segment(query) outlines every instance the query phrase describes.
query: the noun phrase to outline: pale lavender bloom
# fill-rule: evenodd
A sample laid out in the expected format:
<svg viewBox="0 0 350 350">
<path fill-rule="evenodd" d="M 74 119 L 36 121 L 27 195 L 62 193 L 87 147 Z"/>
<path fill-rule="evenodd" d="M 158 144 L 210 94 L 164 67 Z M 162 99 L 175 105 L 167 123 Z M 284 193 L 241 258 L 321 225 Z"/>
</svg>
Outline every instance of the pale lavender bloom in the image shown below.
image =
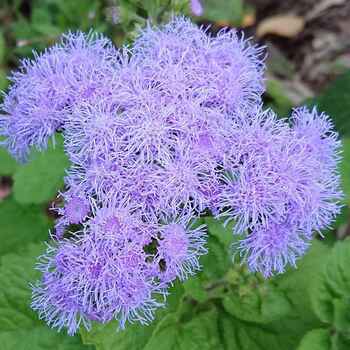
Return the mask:
<svg viewBox="0 0 350 350">
<path fill-rule="evenodd" d="M 249 270 L 253 272 L 261 272 L 265 278 L 270 277 L 276 273 L 283 273 L 288 265 L 296 267 L 297 259 L 305 254 L 310 244 L 310 237 L 305 236 L 304 232 L 286 221 L 281 223 L 269 223 L 265 226 L 261 225 L 257 225 L 247 237 L 241 240 L 235 245 L 235 249 L 238 249 L 240 255 L 243 259 L 243 262 L 247 263 Z"/>
<path fill-rule="evenodd" d="M 126 322 L 139 322 L 144 325 L 153 320 L 155 310 L 163 305 L 161 300 L 154 298 L 158 295 L 164 296 L 166 291 L 159 281 L 158 263 L 154 260 L 148 260 L 145 248 L 150 242 L 154 234 L 152 225 L 142 223 L 136 212 L 126 206 L 117 207 L 110 202 L 107 206 L 95 209 L 94 216 L 90 221 L 84 223 L 83 231 L 77 233 L 74 239 L 61 241 L 56 247 L 49 247 L 45 255 L 41 257 L 38 267 L 43 273 L 43 278 L 33 288 L 33 298 L 32 307 L 39 312 L 39 316 L 50 325 L 59 329 L 65 326 L 70 334 L 74 334 L 82 322 L 88 330 L 92 319 L 101 322 L 107 322 L 114 318 L 118 320 L 120 328 L 124 328 Z"/>
<path fill-rule="evenodd" d="M 207 249 L 205 248 L 206 236 L 205 225 L 193 227 L 193 221 L 192 224 L 187 216 L 181 216 L 175 220 L 165 219 L 166 223 L 160 226 L 159 235 L 157 238 L 157 251 L 156 260 L 160 263 L 162 273 L 161 278 L 166 281 L 171 281 L 178 277 L 180 280 L 184 280 L 199 271 L 201 267 L 199 261 L 199 257 L 207 253 Z"/>
<path fill-rule="evenodd" d="M 25 161 L 32 146 L 40 150 L 46 148 L 49 137 L 53 135 L 55 131 L 63 127 L 65 118 L 70 109 L 75 102 L 85 100 L 99 94 L 103 91 L 110 89 L 106 80 L 110 78 L 118 59 L 117 53 L 107 38 L 93 34 L 86 35 L 79 32 L 66 34 L 59 43 L 41 54 L 34 53 L 34 59 L 22 61 L 20 70 L 14 73 L 10 79 L 12 83 L 9 91 L 5 96 L 4 101 L 1 107 L 2 113 L 0 120 L 0 134 L 6 138 L 2 143 L 14 157 L 21 161 Z"/>
<path fill-rule="evenodd" d="M 225 162 L 226 172 L 223 176 L 224 185 L 220 197 L 221 215 L 236 221 L 233 232 L 246 235 L 237 248 L 242 251 L 249 266 L 254 271 L 262 271 L 266 277 L 276 272 L 283 272 L 286 264 L 295 265 L 296 257 L 303 255 L 306 251 L 301 239 L 311 240 L 314 232 L 328 227 L 340 210 L 341 191 L 337 164 L 339 160 L 339 142 L 331 124 L 323 114 L 319 116 L 315 109 L 311 112 L 304 108 L 295 111 L 292 118 L 293 126 L 289 126 L 286 121 L 277 119 L 271 112 L 259 112 L 240 126 L 232 134 L 232 148 Z"/>
<path fill-rule="evenodd" d="M 294 134 L 295 139 L 299 139 L 299 148 L 294 149 L 296 161 L 300 154 L 300 148 L 308 155 L 309 167 L 313 169 L 312 177 L 304 184 L 309 186 L 309 199 L 307 205 L 307 210 L 310 216 L 304 221 L 309 230 L 315 230 L 319 231 L 330 226 L 336 215 L 339 214 L 341 206 L 340 202 L 343 197 L 343 193 L 341 189 L 341 181 L 339 173 L 339 163 L 341 159 L 341 144 L 338 133 L 334 129 L 334 125 L 328 116 L 323 113 L 318 113 L 316 109 L 308 110 L 305 106 L 294 110 L 291 117 Z M 302 163 L 305 160 L 300 157 Z"/>
<path fill-rule="evenodd" d="M 186 19 L 179 17 L 159 28 L 147 27 L 139 36 L 131 48 L 118 51 L 103 37 L 78 33 L 65 36 L 61 42 L 34 60 L 23 62 L 21 73 L 13 74 L 13 84 L 2 107 L 6 115 L 0 118 L 0 133 L 6 137 L 4 144 L 19 160 L 25 160 L 31 147 L 44 148 L 48 139 L 57 130 L 62 131 L 65 139 L 65 150 L 72 163 L 65 179 L 67 190 L 62 193 L 63 203 L 57 210 L 59 216 L 55 228 L 56 241 L 41 258 L 38 268 L 43 272 L 42 279 L 33 288 L 33 307 L 48 324 L 59 329 L 66 327 L 69 334 L 74 334 L 82 323 L 88 330 L 92 321 L 107 322 L 115 318 L 122 329 L 128 321 L 146 324 L 153 320 L 155 310 L 162 306 L 169 285 L 177 278 L 183 280 L 200 270 L 199 257 L 206 253 L 204 226 L 195 227 L 194 222 L 205 210 L 235 221 L 234 232 L 244 236 L 235 247 L 247 263 L 250 270 L 260 272 L 266 277 L 283 272 L 288 265 L 295 266 L 297 259 L 306 252 L 314 232 L 329 226 L 340 209 L 341 192 L 338 170 L 340 142 L 327 115 L 301 108 L 294 111 L 290 121 L 278 119 L 272 111 L 262 111 L 261 96 L 264 91 L 264 60 L 262 48 L 255 46 L 234 30 L 222 30 L 214 37 L 210 36 L 207 29 L 199 28 Z M 194 12 L 200 13 L 199 2 L 192 1 Z"/>
<path fill-rule="evenodd" d="M 190 3 L 192 13 L 196 16 L 201 16 L 203 13 L 203 7 L 200 1 L 198 0 L 191 0 Z"/>
<path fill-rule="evenodd" d="M 282 173 L 279 167 L 284 155 L 283 151 L 286 139 L 291 134 L 288 125 L 282 120 L 278 120 L 271 111 L 258 111 L 252 117 L 236 127 L 231 136 L 231 148 L 227 155 L 225 162 L 225 171 L 222 177 L 224 184 L 221 195 L 221 214 L 235 221 L 235 233 L 242 233 L 260 223 L 264 224 L 271 216 L 279 218 L 285 215 L 289 201 L 295 194 L 289 192 L 289 178 Z M 288 161 L 284 158 L 283 162 Z"/>
<path fill-rule="evenodd" d="M 239 110 L 248 110 L 261 100 L 261 95 L 264 90 L 263 74 L 264 68 L 262 48 L 254 46 L 233 30 L 222 30 L 215 37 L 211 37 L 206 30 L 199 28 L 186 19 L 179 17 L 159 28 L 147 27 L 136 40 L 132 49 L 133 54 L 131 60 L 140 66 L 144 67 L 144 74 L 165 93 L 169 91 L 169 100 L 178 100 L 178 96 L 182 96 L 193 101 L 199 101 L 202 107 L 214 110 L 222 115 L 227 112 L 231 114 Z"/>
</svg>

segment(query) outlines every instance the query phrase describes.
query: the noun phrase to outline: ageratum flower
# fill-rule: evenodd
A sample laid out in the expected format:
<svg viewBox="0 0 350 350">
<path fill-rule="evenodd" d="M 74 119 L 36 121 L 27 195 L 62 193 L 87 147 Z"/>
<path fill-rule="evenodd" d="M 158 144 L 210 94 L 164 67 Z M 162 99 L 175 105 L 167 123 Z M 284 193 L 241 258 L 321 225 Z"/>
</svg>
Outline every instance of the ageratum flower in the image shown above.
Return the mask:
<svg viewBox="0 0 350 350">
<path fill-rule="evenodd" d="M 65 34 L 60 43 L 41 54 L 34 53 L 34 60 L 23 60 L 19 71 L 14 73 L 11 78 L 12 85 L 1 106 L 0 127 L 0 134 L 6 138 L 2 143 L 9 151 L 15 157 L 20 161 L 25 161 L 32 146 L 40 150 L 46 148 L 49 137 L 53 135 L 55 131 L 63 127 L 65 118 L 76 101 L 80 102 L 98 96 L 111 88 L 112 84 L 107 82 L 110 78 L 118 57 L 117 53 L 108 39 L 91 33 L 87 35 L 79 32 Z"/>
<path fill-rule="evenodd" d="M 271 216 L 278 217 L 283 217 L 286 211 L 286 204 L 295 195 L 289 191 L 288 179 L 280 170 L 280 163 L 284 156 L 283 152 L 286 140 L 290 134 L 289 126 L 285 121 L 277 119 L 276 115 L 271 111 L 263 111 L 258 109 L 250 118 L 237 125 L 232 133 L 230 149 L 225 160 L 225 170 L 221 178 L 225 184 L 222 189 L 220 202 L 221 214 L 235 221 L 235 233 L 242 233 L 260 223 L 264 224 Z"/>
<path fill-rule="evenodd" d="M 180 17 L 159 28 L 148 27 L 142 31 L 131 48 L 118 51 L 103 37 L 78 33 L 65 36 L 61 42 L 32 61 L 24 61 L 21 72 L 13 75 L 13 84 L 2 107 L 4 114 L 0 119 L 0 133 L 6 137 L 4 144 L 19 160 L 25 160 L 31 147 L 44 148 L 48 139 L 57 130 L 62 131 L 65 139 L 65 150 L 72 164 L 65 179 L 66 191 L 62 193 L 63 203 L 56 209 L 59 215 L 55 228 L 56 241 L 40 259 L 38 267 L 43 274 L 33 289 L 32 306 L 49 325 L 75 333 L 82 323 L 88 330 L 92 321 L 105 322 L 116 319 L 122 329 L 128 321 L 146 324 L 152 320 L 155 310 L 163 304 L 168 288 L 176 278 L 183 280 L 200 270 L 199 256 L 206 253 L 204 227 L 195 227 L 194 222 L 205 210 L 235 221 L 234 232 L 242 236 L 235 248 L 252 271 L 259 271 L 266 277 L 282 272 L 306 252 L 314 233 L 328 227 L 339 210 L 341 194 L 338 171 L 340 143 L 328 116 L 303 108 L 294 110 L 290 121 L 278 119 L 272 111 L 262 111 L 261 96 L 264 91 L 264 60 L 262 48 L 254 46 L 235 30 L 222 30 L 214 38 L 204 28 L 199 28 L 186 19 Z"/>
<path fill-rule="evenodd" d="M 293 111 L 291 128 L 286 121 L 276 119 L 272 113 L 262 112 L 254 117 L 234 134 L 231 153 L 226 162 L 226 172 L 223 177 L 225 183 L 221 195 L 221 214 L 236 221 L 235 232 L 246 236 L 238 246 L 252 271 L 260 271 L 266 276 L 283 272 L 287 263 L 294 265 L 297 258 L 304 254 L 314 232 L 328 227 L 340 210 L 340 200 L 342 196 L 337 168 L 340 144 L 331 124 L 324 114 L 318 115 L 315 109 L 311 112 L 304 108 Z"/>
<path fill-rule="evenodd" d="M 287 265 L 295 267 L 297 259 L 304 255 L 310 244 L 310 237 L 307 237 L 304 232 L 288 221 L 277 223 L 272 222 L 267 225 L 257 225 L 247 237 L 239 241 L 234 248 L 237 249 L 244 262 L 246 262 L 250 271 L 255 272 L 261 272 L 266 279 L 276 273 L 283 273 Z"/>
<path fill-rule="evenodd" d="M 198 0 L 191 0 L 190 3 L 192 13 L 196 16 L 201 16 L 203 13 L 203 8 L 201 2 Z"/>
<path fill-rule="evenodd" d="M 198 101 L 202 107 L 208 108 L 224 116 L 227 112 L 232 116 L 234 112 L 241 110 L 248 111 L 261 101 L 261 95 L 264 90 L 263 74 L 264 70 L 263 51 L 261 47 L 254 46 L 235 31 L 222 30 L 215 37 L 211 37 L 206 30 L 199 28 L 187 19 L 180 17 L 174 19 L 169 23 L 159 28 L 147 27 L 135 41 L 132 50 L 132 61 L 144 67 L 144 75 L 154 83 L 158 88 L 166 93 L 169 100 L 179 101 L 179 96 L 184 103 L 189 100 L 193 102 Z"/>
<path fill-rule="evenodd" d="M 157 237 L 157 249 L 156 258 L 160 265 L 162 270 L 161 279 L 167 281 L 171 281 L 178 277 L 180 280 L 184 280 L 193 275 L 200 269 L 199 257 L 207 253 L 207 249 L 205 248 L 206 238 L 205 225 L 193 227 L 193 223 L 189 222 L 192 218 L 181 217 L 176 220 L 165 219 L 166 224 L 160 226 L 159 234 Z"/>
<path fill-rule="evenodd" d="M 127 206 L 117 207 L 111 203 L 107 206 L 95 209 L 94 217 L 84 224 L 83 231 L 76 233 L 73 239 L 60 241 L 56 247 L 49 247 L 44 255 L 40 259 L 38 269 L 43 272 L 43 277 L 33 288 L 33 297 L 32 306 L 48 324 L 59 329 L 67 328 L 69 334 L 74 334 L 82 323 L 89 330 L 92 321 L 107 322 L 114 318 L 118 320 L 121 328 L 125 326 L 126 321 L 147 324 L 153 319 L 155 309 L 163 305 L 160 299 L 156 295 L 164 296 L 166 291 L 159 281 L 159 268 L 156 261 L 148 258 L 145 248 L 151 241 L 154 232 L 151 226 L 141 222 L 136 212 L 132 212 Z"/>
</svg>

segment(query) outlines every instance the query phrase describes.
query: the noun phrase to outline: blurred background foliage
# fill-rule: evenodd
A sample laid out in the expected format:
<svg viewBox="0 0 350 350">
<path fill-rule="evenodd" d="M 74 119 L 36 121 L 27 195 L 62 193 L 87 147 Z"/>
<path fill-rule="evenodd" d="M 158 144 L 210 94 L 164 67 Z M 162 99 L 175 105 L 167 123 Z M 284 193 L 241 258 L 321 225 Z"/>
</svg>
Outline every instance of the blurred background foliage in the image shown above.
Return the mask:
<svg viewBox="0 0 350 350">
<path fill-rule="evenodd" d="M 154 350 L 183 349 L 282 350 L 343 350 L 350 348 L 350 235 L 349 205 L 350 201 L 350 45 L 350 2 L 339 0 L 284 0 L 203 0 L 203 16 L 193 17 L 188 0 L 0 0 L 0 89 L 7 89 L 9 72 L 18 66 L 20 59 L 32 56 L 32 50 L 42 50 L 55 42 L 63 32 L 80 29 L 86 31 L 91 29 L 106 34 L 118 46 L 131 42 L 146 23 L 163 23 L 174 14 L 190 15 L 198 24 L 210 25 L 213 33 L 225 26 L 242 28 L 247 36 L 254 36 L 259 43 L 266 45 L 267 67 L 265 104 L 286 118 L 292 107 L 303 103 L 314 104 L 331 115 L 343 141 L 343 158 L 341 169 L 345 194 L 343 212 L 323 240 L 316 239 L 307 255 L 300 261 L 297 269 L 266 281 L 261 276 L 252 274 L 239 264 L 239 258 L 231 259 L 232 234 L 220 222 L 208 217 L 202 219 L 209 227 L 209 254 L 202 257 L 203 272 L 183 284 L 174 285 L 166 308 L 159 311 L 154 323 L 147 327 L 129 326 L 126 331 L 116 332 L 117 324 L 95 325 L 90 333 L 83 330 L 79 336 L 71 337 L 48 328 L 29 308 L 30 294 L 29 283 L 39 277 L 33 268 L 36 256 L 43 252 L 44 246 L 41 242 L 49 239 L 48 232 L 53 225 L 54 215 L 50 210 L 58 192 L 63 186 L 64 171 L 69 166 L 59 135 L 54 149 L 51 144 L 46 153 L 33 153 L 28 164 L 18 166 L 5 150 L 0 149 L 0 344 L 1 350 L 42 349 Z"/>
</svg>

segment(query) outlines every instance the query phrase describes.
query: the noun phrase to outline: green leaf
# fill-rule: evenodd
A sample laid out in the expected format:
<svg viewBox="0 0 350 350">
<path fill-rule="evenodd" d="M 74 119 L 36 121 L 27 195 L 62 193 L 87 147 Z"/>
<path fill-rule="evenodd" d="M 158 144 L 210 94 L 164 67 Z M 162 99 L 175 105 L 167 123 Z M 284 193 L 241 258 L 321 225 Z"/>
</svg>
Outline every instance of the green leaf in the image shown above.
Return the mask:
<svg viewBox="0 0 350 350">
<path fill-rule="evenodd" d="M 168 314 L 158 325 L 147 344 L 144 350 L 151 350 L 155 349 L 160 350 L 176 350 L 181 349 L 186 350 L 190 349 L 195 350 L 209 350 L 218 348 L 220 346 L 220 342 L 217 324 L 218 315 L 216 310 L 213 309 L 195 316 L 189 322 L 181 322 L 177 314 Z"/>
<path fill-rule="evenodd" d="M 224 221 L 222 220 L 218 220 L 210 216 L 204 218 L 204 222 L 207 226 L 208 233 L 213 236 L 217 238 L 218 240 L 225 248 L 230 249 L 233 239 L 233 224 L 231 223 L 225 226 L 224 225 Z"/>
<path fill-rule="evenodd" d="M 288 115 L 290 112 L 292 108 L 293 104 L 292 102 L 284 92 L 284 90 L 282 85 L 278 80 L 274 79 L 269 79 L 267 82 L 267 89 L 266 94 L 271 101 L 268 104 L 277 114 L 284 117 Z"/>
<path fill-rule="evenodd" d="M 322 322 L 330 324 L 338 331 L 350 332 L 350 272 L 349 268 L 350 256 L 350 239 L 341 242 L 337 242 L 333 248 L 324 266 L 323 272 L 319 279 L 313 286 L 313 290 L 312 305 L 315 312 Z"/>
<path fill-rule="evenodd" d="M 111 322 L 104 325 L 100 324 L 94 324 L 91 331 L 87 332 L 85 329 L 81 329 L 80 332 L 84 343 L 95 345 L 97 350 L 112 350 L 116 349 L 121 350 L 143 350 L 157 326 L 158 322 L 161 322 L 166 315 L 176 313 L 183 298 L 184 290 L 182 284 L 177 281 L 169 290 L 169 294 L 165 308 L 158 310 L 155 320 L 149 326 L 143 326 L 137 323 L 133 324 L 128 324 L 125 330 L 117 330 L 118 326 L 117 322 Z"/>
<path fill-rule="evenodd" d="M 259 325 L 238 320 L 231 316 L 223 310 L 221 310 L 219 320 L 218 318 L 220 337 L 221 335 L 221 342 L 223 345 L 222 349 L 235 350 L 294 350 L 296 345 L 298 343 L 298 339 L 293 327 L 287 328 L 282 327 L 277 329 L 274 325 Z M 280 324 L 285 322 L 278 322 Z"/>
<path fill-rule="evenodd" d="M 8 79 L 7 78 L 7 72 L 5 68 L 0 67 L 0 91 L 4 91 L 7 87 L 9 83 Z"/>
<path fill-rule="evenodd" d="M 291 313 L 291 304 L 284 293 L 280 291 L 270 282 L 265 282 L 261 284 L 255 283 L 247 286 L 241 285 L 234 289 L 223 298 L 223 305 L 226 311 L 237 318 L 245 321 L 257 323 L 268 323 L 282 318 Z"/>
<path fill-rule="evenodd" d="M 94 324 L 92 328 L 89 332 L 82 328 L 80 331 L 84 344 L 94 345 L 97 350 L 112 350 L 116 349 L 121 350 L 142 350 L 151 336 L 155 327 L 154 323 L 148 326 L 143 326 L 136 324 L 128 325 L 125 330 L 117 330 L 118 326 L 117 322 L 110 322 L 106 324 Z"/>
<path fill-rule="evenodd" d="M 340 172 L 342 177 L 342 187 L 345 194 L 345 201 L 347 205 L 350 205 L 350 138 L 345 138 L 342 140 L 343 148 L 343 157 L 340 168 Z"/>
<path fill-rule="evenodd" d="M 30 308 L 31 293 L 29 284 L 39 277 L 39 273 L 33 267 L 37 257 L 43 250 L 43 245 L 31 245 L 21 254 L 10 254 L 6 255 L 1 258 L 0 273 L 0 342 L 2 350 L 18 350 L 33 349 L 37 350 L 56 349 L 60 349 L 64 350 L 69 349 L 76 350 L 84 348 L 78 337 L 70 337 L 61 333 L 59 334 L 45 325 Z"/>
<path fill-rule="evenodd" d="M 3 32 L 1 30 L 0 32 L 0 65 L 2 65 L 5 61 L 6 48 L 6 44 Z"/>
<path fill-rule="evenodd" d="M 15 171 L 17 169 L 18 165 L 12 156 L 8 153 L 6 149 L 2 148 L 0 148 L 0 175 L 4 176 L 5 175 L 12 175 Z"/>
<path fill-rule="evenodd" d="M 199 274 L 196 276 L 190 277 L 188 280 L 183 283 L 186 295 L 190 296 L 191 297 L 199 302 L 205 302 L 208 298 L 208 294 L 206 290 L 204 289 L 201 277 L 203 275 Z"/>
<path fill-rule="evenodd" d="M 0 232 L 0 238 L 1 242 L 0 247 L 0 255 L 21 250 L 27 243 L 45 240 L 48 236 L 48 231 L 50 227 L 50 222 L 48 218 L 44 213 L 44 209 L 40 206 L 32 205 L 25 206 L 19 204 L 11 198 L 8 198 L 0 203 L 0 221 L 1 225 Z"/>
<path fill-rule="evenodd" d="M 319 111 L 324 111 L 330 115 L 335 124 L 336 129 L 344 136 L 350 136 L 350 69 L 348 72 L 341 76 L 337 79 L 318 97 L 308 102 L 312 105 L 316 104 Z"/>
<path fill-rule="evenodd" d="M 218 22 L 228 24 L 240 24 L 243 16 L 243 0 L 203 0 L 203 6 L 204 12 L 203 17 L 206 19 L 214 22 Z"/>
<path fill-rule="evenodd" d="M 208 236 L 208 254 L 202 256 L 200 260 L 203 267 L 203 274 L 207 279 L 212 280 L 216 280 L 222 277 L 228 270 L 232 264 L 232 259 L 228 253 L 216 238 L 212 236 Z"/>
<path fill-rule="evenodd" d="M 80 337 L 72 337 L 61 334 L 49 329 L 45 326 L 39 326 L 29 330 L 25 330 L 19 329 L 12 332 L 6 332 L 0 331 L 0 342 L 2 350 L 45 350 L 49 349 L 62 350 L 84 350 L 93 349 L 81 343 Z"/>
<path fill-rule="evenodd" d="M 297 350 L 331 350 L 332 348 L 331 339 L 329 330 L 325 329 L 315 329 L 306 333 L 306 334 L 302 339 L 299 346 L 298 346 Z"/>
<path fill-rule="evenodd" d="M 323 268 L 326 263 L 327 257 L 331 250 L 329 246 L 316 239 L 313 241 L 310 249 L 303 258 L 299 260 L 297 269 L 289 269 L 286 273 L 275 278 L 275 281 L 279 290 L 285 293 L 291 302 L 295 318 L 299 319 L 298 325 L 302 330 L 303 326 L 307 330 L 320 327 L 321 323 L 315 315 L 311 306 L 312 300 L 314 299 L 313 286 L 320 277 Z"/>
<path fill-rule="evenodd" d="M 69 161 L 63 150 L 63 142 L 61 137 L 57 139 L 55 147 L 51 142 L 46 152 L 41 152 L 35 151 L 33 156 L 29 163 L 19 168 L 15 174 L 14 179 L 14 196 L 17 201 L 24 204 L 33 203 L 43 203 L 52 199 L 60 188 L 63 187 L 63 178 L 65 173 L 65 169 L 69 166 Z"/>
</svg>

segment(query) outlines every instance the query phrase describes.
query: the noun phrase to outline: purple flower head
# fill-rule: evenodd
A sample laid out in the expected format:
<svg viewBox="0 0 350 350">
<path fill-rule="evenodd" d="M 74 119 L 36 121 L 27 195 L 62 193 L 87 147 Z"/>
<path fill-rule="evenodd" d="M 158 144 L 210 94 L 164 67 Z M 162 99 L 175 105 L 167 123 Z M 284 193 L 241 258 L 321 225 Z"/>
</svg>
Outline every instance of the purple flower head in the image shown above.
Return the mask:
<svg viewBox="0 0 350 350">
<path fill-rule="evenodd" d="M 332 122 L 328 116 L 323 113 L 318 114 L 316 108 L 310 111 L 307 108 L 303 107 L 294 110 L 291 118 L 293 123 L 292 127 L 294 131 L 294 138 L 298 140 L 298 147 L 294 149 L 295 162 L 298 160 L 304 162 L 309 169 L 309 179 L 305 180 L 304 185 L 308 192 L 307 204 L 306 204 L 309 215 L 304 224 L 311 230 L 315 230 L 319 231 L 328 227 L 336 216 L 340 211 L 341 206 L 340 202 L 343 197 L 343 193 L 341 189 L 341 182 L 338 168 L 340 160 L 341 144 L 338 133 L 334 131 L 334 127 Z M 305 154 L 304 158 L 299 154 Z"/>
<path fill-rule="evenodd" d="M 192 13 L 196 16 L 201 16 L 203 13 L 203 8 L 201 2 L 198 0 L 191 0 L 190 3 Z"/>
<path fill-rule="evenodd" d="M 152 181 L 157 184 L 158 191 L 160 199 L 160 211 L 168 214 L 176 211 L 181 208 L 190 212 L 194 212 L 199 213 L 206 208 L 208 199 L 206 191 L 213 179 L 216 164 L 202 156 L 201 154 L 193 152 L 184 145 L 179 146 L 178 153 L 169 161 L 155 171 L 152 177 Z"/>
<path fill-rule="evenodd" d="M 254 46 L 238 35 L 236 31 L 220 31 L 216 37 L 210 37 L 205 30 L 194 25 L 188 20 L 181 17 L 177 17 L 167 24 L 158 29 L 149 27 L 136 39 L 132 51 L 133 55 L 131 60 L 136 64 L 143 67 L 144 71 L 157 87 L 165 92 L 169 90 L 169 99 L 178 100 L 178 97 L 199 101 L 203 109 L 208 108 L 222 114 L 227 112 L 231 114 L 238 110 L 248 110 L 261 100 L 261 95 L 264 90 L 263 76 L 264 67 L 262 53 L 262 49 Z"/>
<path fill-rule="evenodd" d="M 158 238 L 157 255 L 157 260 L 159 261 L 163 274 L 162 279 L 171 281 L 178 277 L 182 280 L 184 280 L 195 273 L 200 270 L 199 257 L 207 253 L 205 246 L 206 238 L 205 225 L 197 227 L 191 227 L 194 225 L 185 217 L 180 218 L 176 220 L 165 220 L 166 224 L 161 225 Z"/>
<path fill-rule="evenodd" d="M 260 223 L 264 223 L 272 216 L 280 217 L 284 215 L 286 210 L 285 204 L 291 194 L 285 193 L 290 189 L 283 182 L 289 180 L 280 173 L 279 164 L 284 155 L 283 150 L 285 139 L 289 137 L 289 126 L 282 120 L 278 120 L 271 111 L 259 111 L 251 119 L 238 126 L 232 133 L 231 149 L 227 156 L 225 163 L 225 171 L 222 178 L 225 184 L 221 194 L 221 213 L 236 221 L 235 229 L 237 233 L 242 233 Z"/>
<path fill-rule="evenodd" d="M 82 222 L 89 212 L 90 210 L 90 206 L 86 198 L 79 196 L 72 196 L 67 202 L 64 209 L 64 213 L 67 218 L 71 224 L 78 224 Z"/>
<path fill-rule="evenodd" d="M 159 283 L 157 262 L 148 259 L 144 248 L 150 243 L 153 232 L 153 226 L 142 223 L 138 218 L 136 213 L 130 213 L 129 208 L 115 207 L 110 203 L 105 207 L 95 209 L 94 218 L 84 224 L 83 232 L 78 232 L 73 240 L 63 240 L 55 247 L 49 247 L 46 253 L 41 259 L 38 268 L 44 273 L 42 278 L 33 289 L 33 298 L 32 307 L 39 312 L 40 317 L 47 321 L 51 326 L 60 328 L 67 327 L 70 334 L 74 334 L 77 330 L 82 319 L 85 326 L 89 328 L 91 320 L 106 322 L 114 318 L 118 320 L 122 329 L 127 321 L 132 322 L 137 321 L 145 325 L 152 320 L 155 309 L 163 305 L 160 301 L 155 299 L 156 294 L 165 295 L 166 291 Z"/>
<path fill-rule="evenodd" d="M 307 146 L 310 153 L 324 166 L 324 170 L 335 171 L 340 159 L 340 152 L 341 144 L 338 133 L 334 129 L 333 121 L 324 113 L 318 113 L 316 107 L 309 111 L 306 107 L 295 108 L 291 116 L 292 127 L 296 134 L 296 137 L 302 138 Z"/>
<path fill-rule="evenodd" d="M 45 148 L 49 137 L 53 135 L 55 131 L 63 127 L 65 117 L 76 100 L 89 99 L 92 95 L 100 94 L 102 90 L 109 89 L 106 79 L 110 78 L 118 57 L 115 50 L 108 39 L 94 34 L 85 35 L 79 32 L 74 34 L 70 33 L 64 36 L 59 44 L 52 47 L 40 55 L 35 53 L 33 60 L 23 60 L 19 72 L 14 72 L 11 78 L 12 85 L 1 106 L 2 114 L 0 118 L 0 134 L 7 139 L 2 144 L 7 147 L 10 153 L 20 161 L 25 161 L 32 145 L 40 150 Z"/>
<path fill-rule="evenodd" d="M 240 255 L 247 264 L 249 269 L 253 272 L 261 272 L 266 279 L 276 273 L 283 273 L 287 265 L 296 267 L 296 262 L 298 258 L 305 254 L 309 246 L 310 237 L 305 237 L 304 232 L 292 225 L 288 222 L 277 223 L 269 222 L 267 226 L 257 225 L 251 233 L 237 243 L 235 247 L 239 251 Z"/>
<path fill-rule="evenodd" d="M 23 61 L 20 73 L 13 74 L 12 85 L 1 108 L 0 135 L 5 136 L 4 144 L 14 156 L 25 162 L 31 147 L 44 148 L 49 138 L 57 131 L 62 131 L 65 139 L 65 150 L 72 164 L 65 177 L 66 191 L 61 194 L 63 201 L 56 210 L 59 215 L 55 227 L 55 241 L 40 259 L 38 267 L 43 276 L 33 288 L 33 307 L 48 324 L 59 329 L 67 328 L 69 334 L 74 334 L 82 324 L 89 330 L 92 321 L 105 322 L 116 319 L 122 329 L 127 322 L 149 323 L 153 319 L 155 310 L 162 306 L 169 286 L 177 278 L 184 280 L 200 269 L 199 257 L 206 253 L 206 236 L 204 226 L 196 227 L 195 222 L 206 210 L 235 221 L 234 232 L 243 236 L 235 247 L 252 272 L 260 272 L 266 277 L 282 272 L 306 252 L 314 232 L 329 226 L 340 209 L 341 192 L 338 170 L 340 142 L 327 115 L 301 108 L 294 110 L 290 121 L 278 119 L 272 111 L 262 111 L 261 96 L 264 91 L 264 60 L 262 48 L 254 46 L 235 30 L 222 30 L 215 36 L 210 36 L 208 29 L 199 28 L 181 16 L 159 28 L 148 27 L 141 33 L 131 48 L 117 51 L 108 40 L 100 36 L 78 33 L 65 35 L 60 43 L 30 61 Z M 202 9 L 199 1 L 191 1 L 193 13 L 201 14 Z"/>
</svg>

